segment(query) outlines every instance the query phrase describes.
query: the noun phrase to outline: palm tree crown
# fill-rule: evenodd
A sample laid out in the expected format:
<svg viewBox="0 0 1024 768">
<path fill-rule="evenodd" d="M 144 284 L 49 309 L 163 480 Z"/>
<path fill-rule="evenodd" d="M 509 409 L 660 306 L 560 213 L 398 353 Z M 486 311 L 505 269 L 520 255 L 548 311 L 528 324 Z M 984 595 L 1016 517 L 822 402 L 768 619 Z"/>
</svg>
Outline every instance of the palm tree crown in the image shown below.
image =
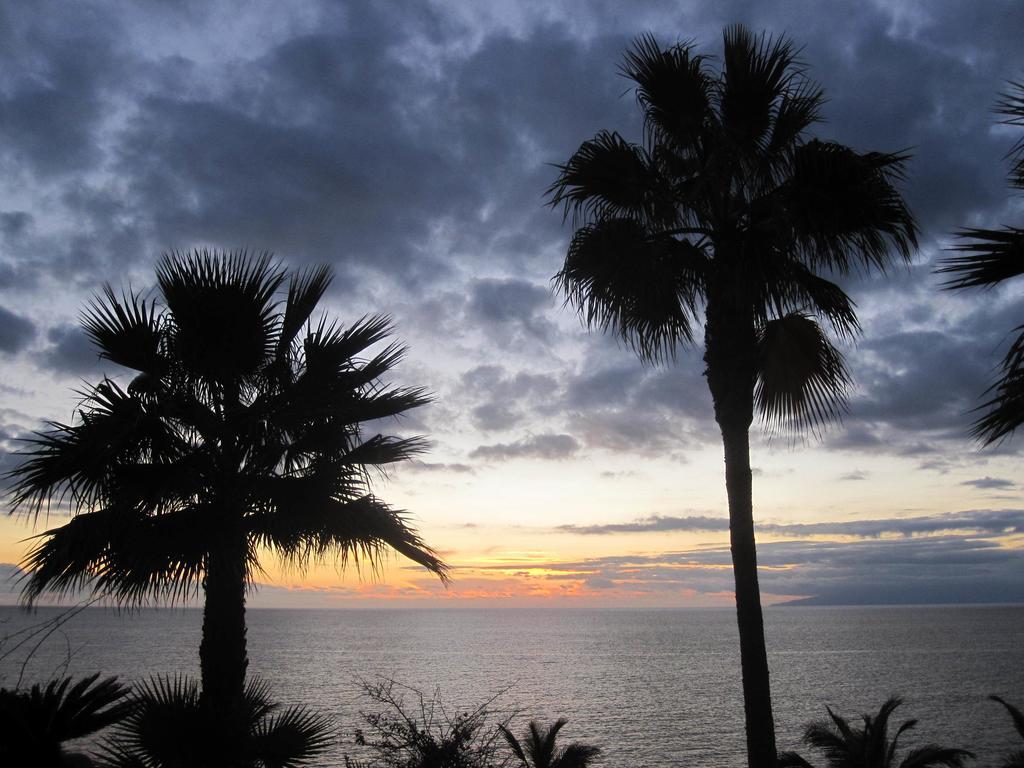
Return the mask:
<svg viewBox="0 0 1024 768">
<path fill-rule="evenodd" d="M 22 464 L 13 470 L 13 510 L 36 516 L 56 499 L 69 503 L 74 515 L 68 523 L 45 532 L 27 556 L 26 600 L 31 601 L 46 590 L 65 592 L 86 586 L 130 604 L 152 597 L 179 598 L 204 590 L 206 597 L 202 647 L 203 694 L 219 700 L 221 710 L 241 703 L 245 670 L 244 593 L 258 567 L 261 549 L 271 550 L 300 567 L 319 559 L 368 561 L 373 566 L 389 546 L 446 579 L 446 567 L 397 512 L 370 493 L 370 469 L 403 460 L 422 448 L 422 440 L 361 435 L 362 422 L 399 415 L 428 401 L 423 390 L 382 386 L 379 378 L 400 360 L 403 350 L 393 344 L 365 360 L 358 356 L 390 333 L 386 317 L 365 318 L 348 328 L 312 317 L 332 278 L 326 266 L 289 274 L 265 254 L 199 252 L 166 255 L 156 267 L 160 301 L 129 292 L 118 295 L 108 286 L 84 311 L 82 324 L 104 358 L 137 373 L 126 389 L 107 377 L 85 392 L 73 424 L 55 423 L 29 441 Z"/>
<path fill-rule="evenodd" d="M 814 273 L 818 268 L 844 273 L 860 268 L 886 268 L 894 251 L 908 260 L 916 243 L 916 225 L 893 183 L 901 177 L 906 155 L 856 151 L 839 144 L 805 137 L 805 131 L 819 119 L 823 91 L 807 79 L 790 41 L 756 36 L 739 26 L 726 29 L 724 66 L 719 74 L 687 43 L 662 51 L 652 37 L 642 37 L 627 54 L 621 71 L 634 82 L 645 120 L 645 141 L 631 144 L 615 132 L 602 131 L 580 146 L 549 190 L 552 205 L 562 205 L 577 228 L 556 281 L 591 326 L 616 332 L 644 358 L 654 362 L 672 356 L 680 343 L 694 342 L 701 308 L 706 309 L 705 341 L 714 341 L 716 312 L 741 316 L 754 334 L 746 346 L 758 350 L 737 385 L 756 388 L 761 414 L 774 425 L 810 426 L 834 415 L 847 380 L 840 357 L 817 326 L 822 319 L 843 339 L 860 330 L 851 300 L 838 285 Z"/>
<path fill-rule="evenodd" d="M 505 725 L 498 725 L 515 757 L 524 768 L 587 768 L 602 751 L 598 747 L 576 742 L 559 749 L 556 744 L 557 734 L 569 722 L 563 718 L 558 720 L 544 731 L 537 721 L 530 721 L 528 729 L 521 742 Z"/>
<path fill-rule="evenodd" d="M 944 260 L 938 273 L 953 275 L 943 286 L 951 290 L 974 287 L 991 288 L 1009 279 L 1024 274 L 1024 228 L 1005 226 L 998 229 L 964 229 L 957 233 L 961 241 L 953 248 L 961 254 Z M 972 434 L 986 445 L 1008 438 L 1024 421 L 1024 324 L 1016 328 L 1017 337 L 1002 360 L 1000 377 L 988 391 L 991 397 L 978 408 L 984 412 L 974 425 Z M 1024 82 L 1012 84 L 996 109 L 1004 117 L 1004 124 L 1024 127 Z M 1009 180 L 1012 188 L 1024 192 L 1024 137 L 1011 150 L 1012 166 Z"/>
<path fill-rule="evenodd" d="M 899 725 L 893 735 L 889 737 L 889 721 L 894 711 L 903 702 L 894 697 L 887 700 L 875 715 L 862 715 L 862 726 L 857 727 L 828 708 L 829 720 L 808 724 L 804 736 L 804 742 L 824 755 L 829 768 L 962 768 L 966 759 L 974 757 L 971 752 L 961 749 L 941 747 L 932 744 L 910 750 L 899 763 L 896 762 L 898 743 L 901 736 L 916 726 L 917 720 L 908 720 Z M 780 755 L 779 768 L 812 768 L 807 760 L 795 753 L 789 752 Z"/>
<path fill-rule="evenodd" d="M 590 327 L 615 332 L 645 360 L 657 362 L 673 357 L 679 345 L 696 341 L 702 315 L 706 374 L 723 440 L 751 765 L 774 768 L 775 751 L 753 534 L 748 432 L 756 408 L 769 428 L 812 429 L 841 413 L 850 378 L 822 323 L 842 339 L 860 331 L 852 301 L 837 284 L 816 273 L 884 269 L 895 255 L 908 260 L 916 244 L 916 226 L 894 183 L 901 178 L 906 155 L 856 151 L 836 143 L 806 137 L 806 132 L 819 118 L 823 91 L 807 78 L 792 43 L 733 26 L 725 29 L 721 69 L 686 42 L 663 50 L 650 35 L 639 39 L 625 57 L 621 72 L 634 83 L 645 126 L 643 142 L 633 143 L 614 132 L 602 131 L 578 147 L 548 191 L 551 205 L 562 206 L 576 228 L 556 282 Z"/>
</svg>

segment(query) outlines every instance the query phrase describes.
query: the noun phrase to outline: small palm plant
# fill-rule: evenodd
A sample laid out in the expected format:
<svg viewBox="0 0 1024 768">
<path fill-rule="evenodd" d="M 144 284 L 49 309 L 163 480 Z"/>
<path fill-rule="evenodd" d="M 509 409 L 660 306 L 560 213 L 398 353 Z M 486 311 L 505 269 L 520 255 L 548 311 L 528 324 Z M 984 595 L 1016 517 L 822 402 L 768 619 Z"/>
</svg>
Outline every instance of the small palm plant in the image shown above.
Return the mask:
<svg viewBox="0 0 1024 768">
<path fill-rule="evenodd" d="M 993 695 L 990 698 L 1005 707 L 1012 719 L 1015 727 L 1019 735 L 1024 739 L 1024 713 L 1019 709 L 998 696 Z M 1007 755 L 1001 764 L 1001 768 L 1024 768 L 1024 749 L 1020 749 Z"/>
<path fill-rule="evenodd" d="M 64 742 L 90 736 L 119 721 L 129 713 L 131 705 L 127 698 L 128 690 L 113 677 L 101 679 L 97 673 L 74 682 L 70 677 L 51 681 L 43 687 L 37 684 L 26 690 L 0 688 L 0 766 L 34 766 L 44 768 L 94 765 L 86 754 L 66 749 Z"/>
<path fill-rule="evenodd" d="M 199 768 L 205 767 L 286 768 L 303 765 L 324 752 L 333 739 L 334 731 L 324 716 L 299 706 L 282 709 L 280 705 L 271 701 L 268 685 L 256 679 L 249 679 L 243 699 L 244 730 L 232 739 L 226 739 L 216 723 L 208 718 L 202 708 L 200 689 L 196 681 L 182 677 L 154 679 L 139 686 L 132 696 L 132 709 L 117 729 L 108 749 L 105 766 L 109 768 Z"/>
<path fill-rule="evenodd" d="M 595 746 L 574 742 L 561 749 L 556 748 L 557 733 L 568 723 L 564 718 L 558 720 L 543 732 L 537 721 L 531 721 L 522 742 L 505 726 L 499 726 L 513 753 L 524 768 L 585 768 L 597 757 L 601 750 Z"/>
<path fill-rule="evenodd" d="M 830 720 L 812 722 L 806 728 L 803 741 L 823 754 L 829 768 L 931 768 L 962 768 L 965 759 L 975 757 L 970 751 L 931 744 L 910 750 L 899 763 L 895 763 L 899 737 L 914 727 L 918 721 L 908 720 L 899 725 L 890 739 L 889 735 L 890 717 L 903 700 L 892 696 L 881 707 L 876 715 L 862 714 L 863 725 L 859 728 L 827 708 Z M 795 752 L 782 752 L 779 757 L 779 768 L 813 768 L 807 760 Z"/>
</svg>

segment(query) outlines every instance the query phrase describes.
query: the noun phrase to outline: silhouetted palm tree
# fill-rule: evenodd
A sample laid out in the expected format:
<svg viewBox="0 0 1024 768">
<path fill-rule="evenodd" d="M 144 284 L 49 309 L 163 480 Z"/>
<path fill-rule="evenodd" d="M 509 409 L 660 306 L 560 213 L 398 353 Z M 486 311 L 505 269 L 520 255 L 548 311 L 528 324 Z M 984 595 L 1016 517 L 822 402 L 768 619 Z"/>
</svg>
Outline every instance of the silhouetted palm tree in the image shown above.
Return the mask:
<svg viewBox="0 0 1024 768">
<path fill-rule="evenodd" d="M 953 248 L 962 254 L 945 260 L 937 272 L 956 275 L 943 285 L 947 289 L 954 290 L 977 286 L 991 288 L 1011 278 L 1024 274 L 1024 228 L 1005 226 L 999 229 L 965 229 L 956 234 L 963 240 Z M 1002 360 L 1000 377 L 987 392 L 992 397 L 978 408 L 986 412 L 973 425 L 973 435 L 987 445 L 1010 436 L 1024 421 L 1024 324 L 1016 328 L 1017 337 Z M 996 109 L 1005 117 L 1004 124 L 1024 127 L 1024 83 L 1010 83 L 1010 89 Z M 1010 175 L 1011 187 L 1024 192 L 1024 138 L 1012 148 L 1010 155 L 1013 163 Z"/>
<path fill-rule="evenodd" d="M 1015 728 L 1022 739 L 1024 739 L 1024 714 L 1016 707 L 998 696 L 993 695 L 989 698 L 999 703 L 1005 708 L 1010 715 Z M 1001 765 L 1001 768 L 1024 768 L 1024 748 L 1008 754 Z"/>
<path fill-rule="evenodd" d="M 26 690 L 0 689 L 0 766 L 36 766 L 40 768 L 67 768 L 93 765 L 92 760 L 84 753 L 66 750 L 62 743 L 91 735 L 121 720 L 131 709 L 125 697 L 129 691 L 112 677 L 100 680 L 98 673 L 74 682 L 71 677 L 51 681 L 44 688 L 37 684 Z"/>
<path fill-rule="evenodd" d="M 903 702 L 894 696 L 885 702 L 876 715 L 862 715 L 863 727 L 857 728 L 827 707 L 830 721 L 820 721 L 808 724 L 803 741 L 823 754 L 829 768 L 925 768 L 962 768 L 965 760 L 975 755 L 966 750 L 928 745 L 910 750 L 899 763 L 895 763 L 899 737 L 916 725 L 916 720 L 904 721 L 889 738 L 889 720 L 894 710 Z M 779 756 L 779 768 L 811 768 L 811 764 L 797 753 L 787 752 Z"/>
<path fill-rule="evenodd" d="M 178 677 L 173 679 L 157 678 L 140 686 L 132 695 L 131 710 L 118 727 L 110 744 L 104 765 L 113 768 L 217 768 L 224 766 L 242 766 L 258 768 L 290 768 L 303 765 L 322 754 L 331 742 L 334 732 L 325 717 L 300 707 L 283 708 L 271 701 L 267 684 L 251 679 L 246 687 L 242 703 L 244 730 L 236 742 L 228 742 L 205 714 L 201 705 L 199 687 L 194 681 Z"/>
<path fill-rule="evenodd" d="M 823 320 L 842 338 L 859 332 L 853 303 L 839 286 L 814 272 L 885 269 L 895 253 L 908 260 L 917 240 L 914 221 L 893 183 L 901 176 L 905 155 L 860 153 L 839 144 L 805 138 L 805 130 L 818 120 L 823 91 L 807 79 L 792 44 L 732 26 L 725 30 L 723 67 L 719 73 L 687 43 L 663 51 L 651 36 L 640 38 L 626 54 L 622 72 L 633 81 L 645 121 L 645 141 L 638 145 L 606 130 L 580 145 L 549 190 L 551 205 L 562 205 L 577 227 L 556 282 L 591 327 L 614 331 L 645 360 L 655 362 L 673 357 L 678 345 L 694 342 L 703 308 L 705 372 L 723 438 L 750 764 L 759 768 L 774 768 L 776 752 L 755 554 L 748 433 L 755 408 L 771 428 L 813 428 L 840 412 L 849 380 L 841 357 L 818 323 Z"/>
<path fill-rule="evenodd" d="M 598 747 L 575 742 L 561 749 L 556 747 L 557 734 L 567 723 L 567 719 L 559 719 L 544 732 L 537 721 L 531 721 L 522 742 L 513 735 L 508 728 L 503 725 L 499 727 L 515 756 L 525 768 L 587 768 L 601 751 Z"/>
<path fill-rule="evenodd" d="M 129 292 L 118 297 L 109 286 L 85 311 L 82 325 L 107 360 L 138 372 L 126 390 L 107 377 L 85 393 L 73 424 L 56 424 L 31 440 L 24 462 L 14 470 L 14 509 L 36 515 L 56 498 L 67 501 L 76 515 L 66 524 L 45 532 L 26 558 L 29 575 L 24 594 L 29 602 L 46 590 L 66 592 L 86 586 L 130 604 L 155 596 L 176 599 L 203 590 L 205 597 L 200 653 L 203 701 L 210 715 L 225 720 L 240 711 L 246 670 L 245 595 L 263 547 L 302 567 L 315 559 L 366 560 L 374 567 L 389 546 L 445 579 L 446 567 L 407 524 L 403 515 L 370 494 L 370 469 L 403 460 L 422 448 L 420 438 L 361 437 L 360 423 L 398 415 L 427 401 L 422 389 L 387 388 L 378 381 L 403 355 L 394 344 L 365 361 L 357 356 L 390 333 L 384 317 L 365 318 L 349 328 L 311 318 L 332 277 L 325 266 L 289 275 L 265 254 L 198 252 L 167 255 L 156 266 L 160 303 Z"/>
</svg>

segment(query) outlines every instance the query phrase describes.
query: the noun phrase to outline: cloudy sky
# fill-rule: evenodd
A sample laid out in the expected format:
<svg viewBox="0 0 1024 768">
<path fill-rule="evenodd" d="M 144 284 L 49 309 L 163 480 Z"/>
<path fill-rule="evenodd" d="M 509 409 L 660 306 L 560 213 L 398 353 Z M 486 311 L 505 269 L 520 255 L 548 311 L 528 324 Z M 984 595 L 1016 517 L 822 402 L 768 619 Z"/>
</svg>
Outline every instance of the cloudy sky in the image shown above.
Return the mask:
<svg viewBox="0 0 1024 768">
<path fill-rule="evenodd" d="M 1024 6 L 1017 2 L 671 2 L 0 3 L 0 469 L 13 467 L 18 438 L 50 419 L 70 420 L 78 388 L 105 370 L 76 327 L 79 308 L 104 282 L 146 288 L 161 252 L 198 246 L 270 249 L 290 267 L 328 261 L 338 276 L 324 307 L 346 322 L 369 312 L 389 312 L 410 352 L 393 380 L 430 388 L 437 401 L 391 429 L 430 436 L 432 450 L 379 485 L 381 496 L 409 511 L 429 542 L 457 568 L 448 591 L 405 562 L 392 562 L 380 574 L 285 573 L 271 559 L 256 604 L 320 605 L 415 604 L 725 605 L 732 599 L 721 453 L 698 351 L 683 351 L 673 366 L 646 368 L 612 339 L 588 333 L 551 288 L 571 231 L 543 200 L 557 164 L 601 128 L 640 139 L 640 114 L 617 64 L 635 36 L 652 30 L 663 45 L 691 39 L 707 54 L 720 54 L 722 26 L 734 22 L 792 37 L 829 99 L 817 134 L 865 150 L 909 150 L 913 156 L 904 190 L 924 234 L 913 267 L 843 283 L 858 303 L 864 337 L 846 352 L 858 386 L 843 425 L 800 443 L 758 436 L 752 444 L 763 590 L 770 600 L 811 597 L 832 602 L 1024 601 L 1024 507 L 1019 442 L 981 451 L 966 437 L 971 415 L 1024 308 L 1019 286 L 959 297 L 941 293 L 932 269 L 958 227 L 1021 222 L 1024 210 L 1005 185 L 1006 153 L 1020 134 L 996 123 L 991 110 L 1007 80 L 1024 77 Z M 28 520 L 0 519 L 0 563 L 17 564 L 34 529 Z"/>
</svg>

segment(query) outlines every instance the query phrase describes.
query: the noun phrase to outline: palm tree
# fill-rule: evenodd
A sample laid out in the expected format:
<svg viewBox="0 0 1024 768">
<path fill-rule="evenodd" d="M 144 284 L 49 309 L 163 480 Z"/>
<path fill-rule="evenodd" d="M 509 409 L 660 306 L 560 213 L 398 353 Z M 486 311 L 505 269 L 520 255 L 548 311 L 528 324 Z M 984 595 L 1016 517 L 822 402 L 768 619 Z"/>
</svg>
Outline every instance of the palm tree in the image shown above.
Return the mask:
<svg viewBox="0 0 1024 768">
<path fill-rule="evenodd" d="M 989 698 L 999 703 L 1005 708 L 1011 717 L 1015 728 L 1020 737 L 1024 740 L 1024 712 L 998 696 L 993 695 Z M 1000 768 L 1024 768 L 1024 749 L 1020 749 L 1006 756 Z"/>
<path fill-rule="evenodd" d="M 515 756 L 524 768 L 587 768 L 601 751 L 598 747 L 575 742 L 561 749 L 556 748 L 557 733 L 568 723 L 567 719 L 559 719 L 544 732 L 537 721 L 531 721 L 522 743 L 503 724 L 499 727 Z"/>
<path fill-rule="evenodd" d="M 723 66 L 718 72 L 687 43 L 662 50 L 651 36 L 641 37 L 626 54 L 621 72 L 633 81 L 645 122 L 645 141 L 631 144 L 615 132 L 602 131 L 579 147 L 548 191 L 551 205 L 563 207 L 576 228 L 556 283 L 591 328 L 613 331 L 649 363 L 673 357 L 679 345 L 694 343 L 703 308 L 705 371 L 723 441 L 741 655 L 748 751 L 751 768 L 774 768 L 776 752 L 756 563 L 748 432 L 756 409 L 770 428 L 812 429 L 841 413 L 849 380 L 841 356 L 821 327 L 821 320 L 843 339 L 860 331 L 852 302 L 840 287 L 815 271 L 839 273 L 886 268 L 895 253 L 907 261 L 916 245 L 916 224 L 895 187 L 907 156 L 854 150 L 840 144 L 805 138 L 806 129 L 818 120 L 823 91 L 807 79 L 792 44 L 734 26 L 725 29 Z"/>
<path fill-rule="evenodd" d="M 991 288 L 1011 278 L 1024 274 L 1024 228 L 1005 226 L 999 229 L 965 229 L 956 233 L 961 240 L 954 248 L 960 255 L 943 260 L 938 272 L 955 275 L 942 286 L 951 291 L 973 287 Z M 1001 362 L 1001 376 L 987 392 L 991 397 L 978 408 L 984 412 L 973 425 L 972 434 L 987 446 L 1010 436 L 1024 421 L 1024 324 L 1016 328 L 1017 337 Z M 997 112 L 1005 117 L 1002 123 L 1024 127 L 1024 82 L 1010 83 L 1010 88 L 997 107 Z M 1012 165 L 1010 183 L 1013 188 L 1024 192 L 1024 137 L 1011 150 Z"/>
<path fill-rule="evenodd" d="M 379 378 L 398 362 L 404 350 L 392 344 L 365 361 L 357 356 L 389 335 L 390 325 L 385 317 L 364 318 L 348 328 L 312 316 L 332 279 L 326 266 L 289 274 L 266 254 L 203 252 L 164 255 L 156 268 L 159 302 L 129 291 L 118 296 L 109 286 L 84 311 L 82 324 L 104 358 L 137 373 L 126 389 L 107 377 L 85 392 L 73 424 L 54 423 L 31 439 L 13 476 L 13 510 L 36 516 L 56 500 L 68 503 L 75 514 L 68 523 L 45 532 L 25 559 L 29 575 L 23 594 L 29 604 L 44 591 L 69 592 L 86 586 L 130 605 L 152 597 L 176 600 L 202 591 L 205 597 L 200 654 L 203 704 L 208 714 L 241 730 L 246 667 L 245 599 L 262 550 L 271 550 L 301 568 L 315 560 L 366 561 L 374 568 L 389 546 L 446 580 L 446 567 L 397 512 L 370 493 L 370 471 L 407 458 L 422 449 L 423 440 L 361 435 L 361 422 L 397 416 L 428 401 L 422 389 L 383 387 Z"/>
<path fill-rule="evenodd" d="M 827 708 L 830 721 L 820 721 L 808 724 L 804 736 L 804 742 L 823 753 L 829 768 L 917 768 L 962 768 L 965 760 L 975 756 L 966 750 L 928 745 L 911 750 L 900 763 L 895 763 L 899 737 L 914 727 L 917 721 L 911 720 L 902 723 L 890 739 L 888 734 L 889 720 L 893 712 L 901 703 L 901 699 L 892 697 L 883 704 L 876 715 L 862 715 L 863 726 L 859 728 L 851 725 L 847 720 Z M 780 754 L 779 768 L 812 768 L 808 761 L 796 753 L 788 752 Z"/>
<path fill-rule="evenodd" d="M 69 751 L 63 746 L 64 742 L 89 736 L 119 721 L 129 713 L 131 706 L 127 700 L 128 689 L 111 677 L 100 680 L 97 673 L 74 682 L 72 678 L 53 679 L 44 687 L 37 684 L 26 690 L 0 688 L 0 765 L 21 766 L 37 766 L 41 768 L 67 768 L 93 765 L 92 759 L 80 752 Z"/>
<path fill-rule="evenodd" d="M 185 677 L 157 678 L 141 685 L 132 695 L 131 710 L 118 726 L 104 763 L 105 768 L 188 768 L 239 765 L 267 768 L 290 768 L 303 765 L 324 752 L 331 742 L 334 732 L 325 717 L 298 706 L 284 709 L 271 701 L 268 685 L 260 681 L 250 679 L 245 690 L 242 707 L 245 727 L 244 737 L 237 743 L 226 743 L 202 710 L 198 685 Z"/>
</svg>

